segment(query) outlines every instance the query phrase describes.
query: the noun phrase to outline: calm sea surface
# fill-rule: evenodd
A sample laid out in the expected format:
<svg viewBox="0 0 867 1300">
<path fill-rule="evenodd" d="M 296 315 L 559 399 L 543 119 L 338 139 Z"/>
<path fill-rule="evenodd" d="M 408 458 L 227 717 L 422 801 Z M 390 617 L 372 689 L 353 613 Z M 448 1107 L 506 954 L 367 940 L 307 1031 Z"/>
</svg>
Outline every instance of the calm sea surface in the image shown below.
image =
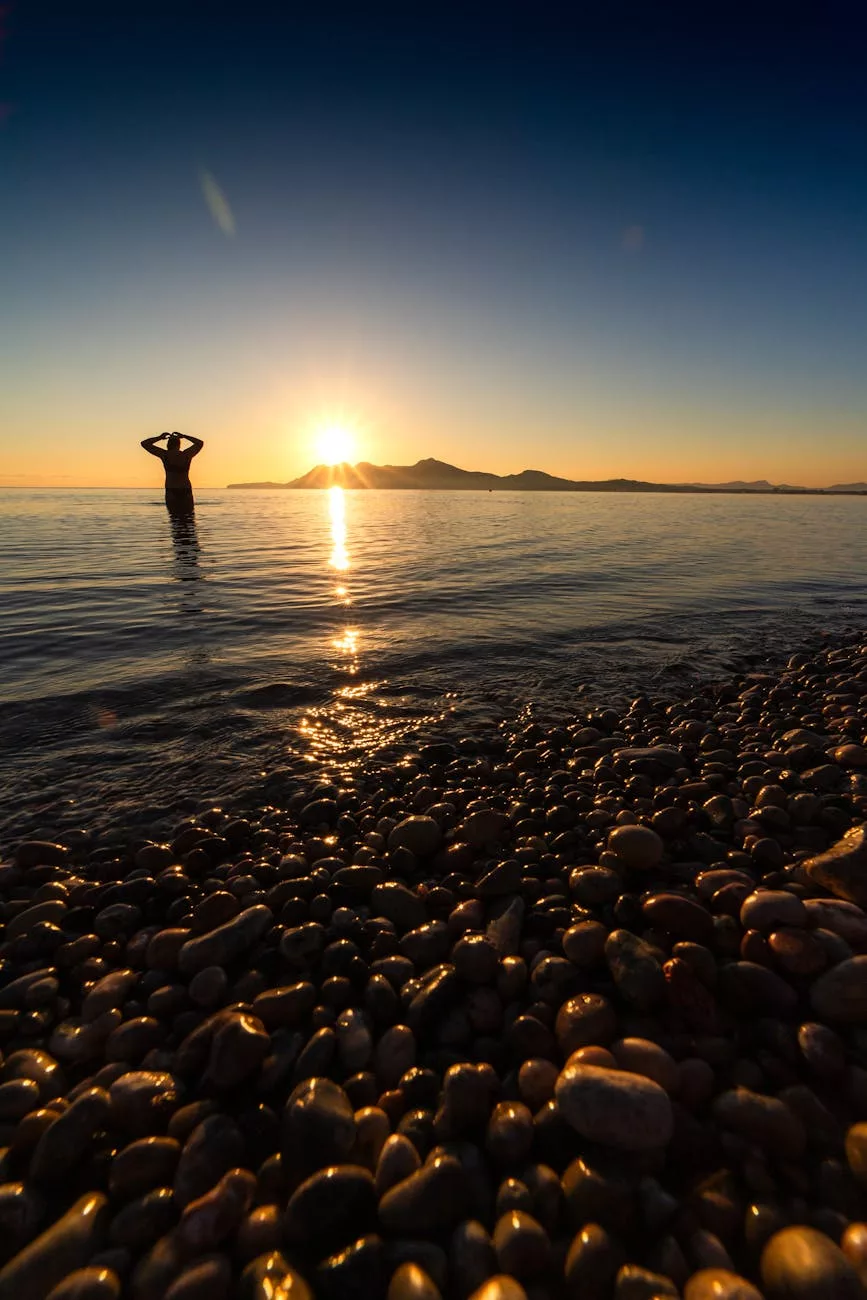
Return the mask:
<svg viewBox="0 0 867 1300">
<path fill-rule="evenodd" d="M 639 690 L 670 695 L 769 655 L 780 655 L 820 631 L 865 626 L 867 499 L 499 493 L 328 492 L 201 492 L 194 525 L 173 524 L 154 491 L 0 491 L 0 843 L 15 835 L 88 824 L 157 830 L 204 799 L 277 801 L 276 785 L 299 768 L 331 773 L 351 767 L 373 751 L 392 757 L 419 736 L 490 727 L 530 706 L 542 717 L 561 715 L 588 700 L 620 699 Z"/>
</svg>

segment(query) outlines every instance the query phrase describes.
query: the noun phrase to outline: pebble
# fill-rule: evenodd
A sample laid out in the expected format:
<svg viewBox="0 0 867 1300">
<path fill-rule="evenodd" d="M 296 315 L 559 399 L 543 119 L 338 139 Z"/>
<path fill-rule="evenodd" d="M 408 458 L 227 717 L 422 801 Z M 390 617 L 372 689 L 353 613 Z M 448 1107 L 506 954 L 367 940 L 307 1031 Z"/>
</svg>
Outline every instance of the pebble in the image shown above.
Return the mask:
<svg viewBox="0 0 867 1300">
<path fill-rule="evenodd" d="M 760 1267 L 762 1285 L 768 1300 L 864 1300 L 866 1293 L 855 1268 L 833 1241 L 823 1233 L 807 1226 L 800 1225 L 785 1228 L 771 1237 L 762 1251 Z"/>
<path fill-rule="evenodd" d="M 308 1173 L 340 1162 L 348 1156 L 356 1142 L 356 1126 L 353 1109 L 343 1089 L 329 1079 L 314 1077 L 298 1085 L 287 1100 L 281 1123 L 281 1150 L 287 1167 L 297 1168 L 300 1173 Z"/>
<path fill-rule="evenodd" d="M 187 940 L 180 949 L 177 960 L 178 970 L 184 975 L 191 976 L 208 967 L 214 965 L 224 967 L 244 955 L 273 923 L 273 915 L 265 905 L 257 905 L 247 909 L 210 932 Z"/>
<path fill-rule="evenodd" d="M 853 1175 L 867 1189 L 867 1122 L 862 1121 L 851 1126 L 848 1131 L 845 1140 L 845 1152 L 849 1167 Z"/>
<path fill-rule="evenodd" d="M 107 1126 L 112 1109 L 109 1093 L 100 1088 L 91 1088 L 80 1095 L 45 1131 L 39 1140 L 30 1161 L 28 1174 L 39 1185 L 62 1183 L 89 1154 L 97 1132 Z"/>
<path fill-rule="evenodd" d="M 374 1225 L 376 1218 L 376 1198 L 373 1175 L 363 1167 L 346 1164 L 319 1169 L 302 1182 L 289 1199 L 283 1218 L 283 1229 L 286 1241 L 295 1245 L 315 1249 L 321 1256 L 338 1247 L 345 1246 Z"/>
<path fill-rule="evenodd" d="M 564 1002 L 557 1015 L 555 1029 L 558 1046 L 565 1059 L 579 1048 L 592 1045 L 606 1046 L 616 1034 L 617 1020 L 614 1009 L 606 998 L 596 993 L 578 994 Z"/>
<path fill-rule="evenodd" d="M 813 985 L 810 994 L 810 1003 L 813 1011 L 819 1018 L 847 1024 L 867 1025 L 867 955 L 861 955 L 841 962 L 820 976 Z"/>
<path fill-rule="evenodd" d="M 696 1272 L 688 1279 L 683 1296 L 683 1300 L 763 1300 L 761 1292 L 746 1279 L 727 1269 L 721 1268 L 705 1268 Z"/>
<path fill-rule="evenodd" d="M 493 1246 L 501 1272 L 514 1277 L 523 1282 L 533 1281 L 545 1275 L 551 1264 L 551 1243 L 544 1229 L 531 1215 L 520 1210 L 511 1210 L 500 1217 L 496 1224 L 493 1235 Z"/>
<path fill-rule="evenodd" d="M 11 1259 L 0 1271 L 0 1300 L 39 1300 L 74 1271 L 84 1266 L 103 1243 L 108 1225 L 109 1215 L 107 1198 L 99 1192 L 89 1192 L 82 1196 L 44 1232 Z"/>
<path fill-rule="evenodd" d="M 511 1276 L 505 1275 L 496 1275 L 482 1284 L 477 1290 L 472 1293 L 470 1300 L 528 1300 L 527 1293 L 521 1284 Z"/>
<path fill-rule="evenodd" d="M 660 863 L 664 852 L 664 842 L 656 832 L 648 827 L 637 825 L 617 826 L 609 835 L 607 845 L 609 852 L 613 853 L 627 868 L 639 871 L 650 871 Z"/>
<path fill-rule="evenodd" d="M 111 1268 L 97 1266 L 78 1269 L 70 1273 L 50 1291 L 46 1300 L 118 1300 L 121 1294 L 121 1280 Z"/>
<path fill-rule="evenodd" d="M 743 1087 L 720 1094 L 713 1104 L 714 1117 L 720 1125 L 765 1148 L 772 1154 L 782 1160 L 795 1161 L 801 1158 L 805 1150 L 807 1135 L 800 1117 L 781 1101 L 776 1098 L 757 1093 Z"/>
<path fill-rule="evenodd" d="M 558 1108 L 569 1123 L 585 1138 L 626 1151 L 652 1150 L 663 1146 L 670 1140 L 673 1130 L 673 1114 L 670 1099 L 659 1085 L 640 1075 L 589 1065 L 567 1065 L 557 1080 L 555 1092 Z"/>
<path fill-rule="evenodd" d="M 864 909 L 867 650 L 846 636 L 792 660 L 784 674 L 748 673 L 679 701 L 666 693 L 554 723 L 506 720 L 495 737 L 428 743 L 390 763 L 319 781 L 308 772 L 273 779 L 255 816 L 207 807 L 141 841 L 122 827 L 107 842 L 74 831 L 65 847 L 51 844 L 49 824 L 0 865 L 0 1296 L 148 1300 L 313 1300 L 471 1300 L 632 1300 L 863 1296 L 867 1269 L 867 1069 L 867 914 Z M 75 1211 L 83 1192 L 96 1199 L 93 1225 Z"/>
<path fill-rule="evenodd" d="M 605 943 L 605 958 L 620 997 L 638 1010 L 649 1010 L 665 997 L 665 976 L 655 951 L 645 942 L 625 929 L 617 929 L 610 933 Z"/>
<path fill-rule="evenodd" d="M 442 830 L 436 820 L 429 816 L 415 815 L 406 818 L 395 826 L 388 836 L 388 848 L 390 852 L 402 848 L 407 849 L 417 857 L 428 858 L 436 853 L 442 842 Z"/>
<path fill-rule="evenodd" d="M 400 1265 L 393 1274 L 388 1288 L 386 1300 L 441 1300 L 441 1292 L 426 1272 L 414 1262 L 408 1261 Z"/>
<path fill-rule="evenodd" d="M 453 1155 L 438 1156 L 405 1179 L 389 1189 L 379 1202 L 379 1216 L 381 1224 L 388 1232 L 407 1235 L 414 1234 L 434 1236 L 455 1226 L 463 1218 L 467 1190 L 464 1174 L 460 1163 Z"/>
<path fill-rule="evenodd" d="M 814 883 L 828 890 L 840 899 L 861 905 L 867 905 L 867 827 L 860 825 L 852 828 L 827 851 L 807 859 L 802 864 L 802 869 Z"/>
</svg>

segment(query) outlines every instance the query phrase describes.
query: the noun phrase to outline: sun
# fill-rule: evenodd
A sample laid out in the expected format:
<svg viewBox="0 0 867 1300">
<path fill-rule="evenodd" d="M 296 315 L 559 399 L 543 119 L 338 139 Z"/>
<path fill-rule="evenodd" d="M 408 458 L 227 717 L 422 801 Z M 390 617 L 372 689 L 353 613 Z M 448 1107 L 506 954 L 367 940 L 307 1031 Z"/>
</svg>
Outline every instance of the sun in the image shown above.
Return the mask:
<svg viewBox="0 0 867 1300">
<path fill-rule="evenodd" d="M 316 432 L 315 443 L 318 462 L 329 465 L 337 465 L 351 460 L 355 447 L 355 433 L 348 425 L 341 423 L 327 423 Z"/>
</svg>

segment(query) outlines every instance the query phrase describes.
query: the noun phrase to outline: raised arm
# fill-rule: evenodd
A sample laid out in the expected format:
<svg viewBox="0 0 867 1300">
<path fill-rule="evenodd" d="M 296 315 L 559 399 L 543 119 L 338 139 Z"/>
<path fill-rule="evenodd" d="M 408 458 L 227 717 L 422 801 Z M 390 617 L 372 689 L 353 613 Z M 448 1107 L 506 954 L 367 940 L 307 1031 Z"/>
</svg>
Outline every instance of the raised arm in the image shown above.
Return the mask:
<svg viewBox="0 0 867 1300">
<path fill-rule="evenodd" d="M 203 446 L 203 440 L 187 435 L 181 435 L 191 444 L 190 451 L 191 456 L 197 455 L 201 450 Z"/>
<path fill-rule="evenodd" d="M 167 435 L 161 434 L 142 440 L 141 444 L 142 448 L 151 454 L 161 458 L 164 454 L 163 449 L 158 448 L 156 444 Z"/>
</svg>

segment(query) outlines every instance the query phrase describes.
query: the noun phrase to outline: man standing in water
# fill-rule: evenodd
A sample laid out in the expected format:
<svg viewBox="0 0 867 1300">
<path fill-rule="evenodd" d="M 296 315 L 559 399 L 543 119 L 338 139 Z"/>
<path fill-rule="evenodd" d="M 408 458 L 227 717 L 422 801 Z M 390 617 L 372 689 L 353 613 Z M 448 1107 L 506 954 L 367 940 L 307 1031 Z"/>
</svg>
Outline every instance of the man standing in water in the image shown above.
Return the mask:
<svg viewBox="0 0 867 1300">
<path fill-rule="evenodd" d="M 203 440 L 183 435 L 190 446 L 182 449 L 181 445 L 182 437 L 177 431 L 159 435 L 143 440 L 141 445 L 147 452 L 160 458 L 165 470 L 165 499 L 168 510 L 173 514 L 188 514 L 194 510 L 194 500 L 189 475 L 190 462 L 203 447 Z M 165 450 L 157 446 L 164 438 L 166 442 Z"/>
</svg>

